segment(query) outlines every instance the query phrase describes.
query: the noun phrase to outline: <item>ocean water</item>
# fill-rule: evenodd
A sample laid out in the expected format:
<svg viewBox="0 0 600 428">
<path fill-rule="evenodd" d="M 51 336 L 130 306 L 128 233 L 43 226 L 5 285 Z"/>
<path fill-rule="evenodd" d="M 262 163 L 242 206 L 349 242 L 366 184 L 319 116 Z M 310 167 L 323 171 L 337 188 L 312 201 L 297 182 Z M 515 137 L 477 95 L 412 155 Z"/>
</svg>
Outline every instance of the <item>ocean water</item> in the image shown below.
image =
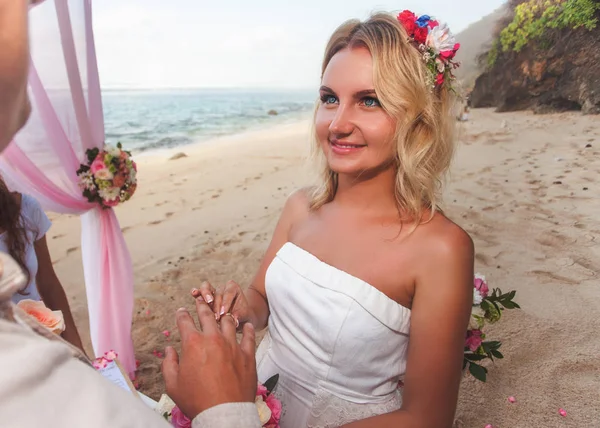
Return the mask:
<svg viewBox="0 0 600 428">
<path fill-rule="evenodd" d="M 287 91 L 243 90 L 176 89 L 178 90 L 104 90 L 102 94 L 105 122 L 105 133 L 107 143 L 115 144 L 120 141 L 126 149 L 137 152 L 182 146 L 212 138 L 279 123 L 289 122 L 309 117 L 318 95 L 316 91 L 305 90 Z M 268 115 L 270 110 L 276 111 L 278 115 Z"/>
</svg>

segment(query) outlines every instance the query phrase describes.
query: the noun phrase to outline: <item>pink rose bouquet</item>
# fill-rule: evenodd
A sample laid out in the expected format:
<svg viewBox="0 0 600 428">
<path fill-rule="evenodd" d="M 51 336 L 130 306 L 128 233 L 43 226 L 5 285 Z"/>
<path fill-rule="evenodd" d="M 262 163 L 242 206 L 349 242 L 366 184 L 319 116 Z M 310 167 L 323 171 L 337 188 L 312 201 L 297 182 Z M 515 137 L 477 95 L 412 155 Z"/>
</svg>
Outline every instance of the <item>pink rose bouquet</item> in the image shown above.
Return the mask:
<svg viewBox="0 0 600 428">
<path fill-rule="evenodd" d="M 463 370 L 468 368 L 470 374 L 474 376 L 477 380 L 486 381 L 487 369 L 480 364 L 483 360 L 488 359 L 494 361 L 494 358 L 502 359 L 503 355 L 499 350 L 501 343 L 500 341 L 486 341 L 486 336 L 483 330 L 486 324 L 491 324 L 500 320 L 503 309 L 510 309 L 519 308 L 519 305 L 513 301 L 516 293 L 514 290 L 504 294 L 500 289 L 494 289 L 491 294 L 486 280 L 485 276 L 476 273 L 474 278 L 473 301 L 473 306 L 469 328 L 466 334 L 464 351 Z"/>
<path fill-rule="evenodd" d="M 275 375 L 266 381 L 264 385 L 259 383 L 257 389 L 257 393 L 255 401 L 259 415 L 259 418 L 262 426 L 266 428 L 279 428 L 279 423 L 281 416 L 282 407 L 281 403 L 272 393 L 272 392 L 276 385 L 278 380 L 278 375 Z"/>
<path fill-rule="evenodd" d="M 98 203 L 104 208 L 113 207 L 130 199 L 137 187 L 137 166 L 131 158 L 131 153 L 122 149 L 122 145 L 118 142 L 117 146 L 105 145 L 102 151 L 97 148 L 86 150 L 87 165 L 82 164 L 77 172 L 79 180 L 79 186 L 88 201 Z"/>
</svg>

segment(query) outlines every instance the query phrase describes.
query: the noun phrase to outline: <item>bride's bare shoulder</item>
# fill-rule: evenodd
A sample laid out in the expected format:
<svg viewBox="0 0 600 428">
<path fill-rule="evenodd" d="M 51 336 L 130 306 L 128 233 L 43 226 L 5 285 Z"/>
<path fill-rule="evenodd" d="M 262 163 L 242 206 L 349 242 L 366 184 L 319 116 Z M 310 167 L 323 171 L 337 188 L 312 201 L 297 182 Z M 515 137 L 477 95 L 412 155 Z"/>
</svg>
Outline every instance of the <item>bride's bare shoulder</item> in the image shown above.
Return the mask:
<svg viewBox="0 0 600 428">
<path fill-rule="evenodd" d="M 291 229 L 306 219 L 310 214 L 311 189 L 307 188 L 304 188 L 293 191 L 288 197 L 281 211 L 277 228 L 277 230 L 285 231 L 286 236 L 289 235 Z"/>
<path fill-rule="evenodd" d="M 294 218 L 307 216 L 310 212 L 310 206 L 312 198 L 313 189 L 309 187 L 306 187 L 295 190 L 289 195 L 284 208 L 284 212 L 288 212 Z"/>
<path fill-rule="evenodd" d="M 474 249 L 473 241 L 467 232 L 460 226 L 440 212 L 436 212 L 430 220 L 420 225 L 416 230 L 419 234 L 419 243 L 427 248 L 428 254 L 436 253 L 442 256 L 459 252 L 472 253 Z"/>
</svg>

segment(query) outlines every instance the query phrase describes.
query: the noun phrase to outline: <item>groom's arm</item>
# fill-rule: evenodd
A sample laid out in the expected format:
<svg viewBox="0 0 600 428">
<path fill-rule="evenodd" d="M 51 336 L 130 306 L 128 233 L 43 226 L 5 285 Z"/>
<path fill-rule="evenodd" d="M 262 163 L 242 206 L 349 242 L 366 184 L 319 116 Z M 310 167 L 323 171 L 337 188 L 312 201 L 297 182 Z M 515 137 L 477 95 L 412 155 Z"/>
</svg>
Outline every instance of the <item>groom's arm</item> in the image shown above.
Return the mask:
<svg viewBox="0 0 600 428">
<path fill-rule="evenodd" d="M 215 406 L 199 414 L 193 421 L 192 428 L 261 428 L 256 407 L 254 403 L 228 403 Z"/>
</svg>

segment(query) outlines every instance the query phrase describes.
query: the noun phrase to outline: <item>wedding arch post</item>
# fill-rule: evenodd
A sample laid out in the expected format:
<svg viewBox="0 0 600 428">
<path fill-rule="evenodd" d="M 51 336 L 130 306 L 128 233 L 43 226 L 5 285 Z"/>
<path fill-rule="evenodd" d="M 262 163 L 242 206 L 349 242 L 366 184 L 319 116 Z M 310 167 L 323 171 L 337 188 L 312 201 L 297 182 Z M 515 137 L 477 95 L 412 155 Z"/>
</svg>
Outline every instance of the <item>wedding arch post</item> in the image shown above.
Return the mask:
<svg viewBox="0 0 600 428">
<path fill-rule="evenodd" d="M 78 184 L 76 171 L 85 160 L 85 150 L 95 148 L 102 149 L 105 140 L 104 121 L 92 23 L 91 0 L 48 0 L 30 9 L 31 61 L 29 80 L 29 92 L 32 105 L 32 114 L 27 124 L 0 158 L 0 170 L 6 182 L 12 189 L 29 194 L 36 198 L 45 210 L 63 214 L 73 214 L 81 216 L 81 247 L 92 344 L 97 357 L 110 350 L 116 351 L 126 371 L 131 375 L 135 372 L 135 360 L 131 334 L 131 325 L 133 313 L 133 272 L 131 258 L 114 211 L 89 202 L 83 196 Z"/>
</svg>

